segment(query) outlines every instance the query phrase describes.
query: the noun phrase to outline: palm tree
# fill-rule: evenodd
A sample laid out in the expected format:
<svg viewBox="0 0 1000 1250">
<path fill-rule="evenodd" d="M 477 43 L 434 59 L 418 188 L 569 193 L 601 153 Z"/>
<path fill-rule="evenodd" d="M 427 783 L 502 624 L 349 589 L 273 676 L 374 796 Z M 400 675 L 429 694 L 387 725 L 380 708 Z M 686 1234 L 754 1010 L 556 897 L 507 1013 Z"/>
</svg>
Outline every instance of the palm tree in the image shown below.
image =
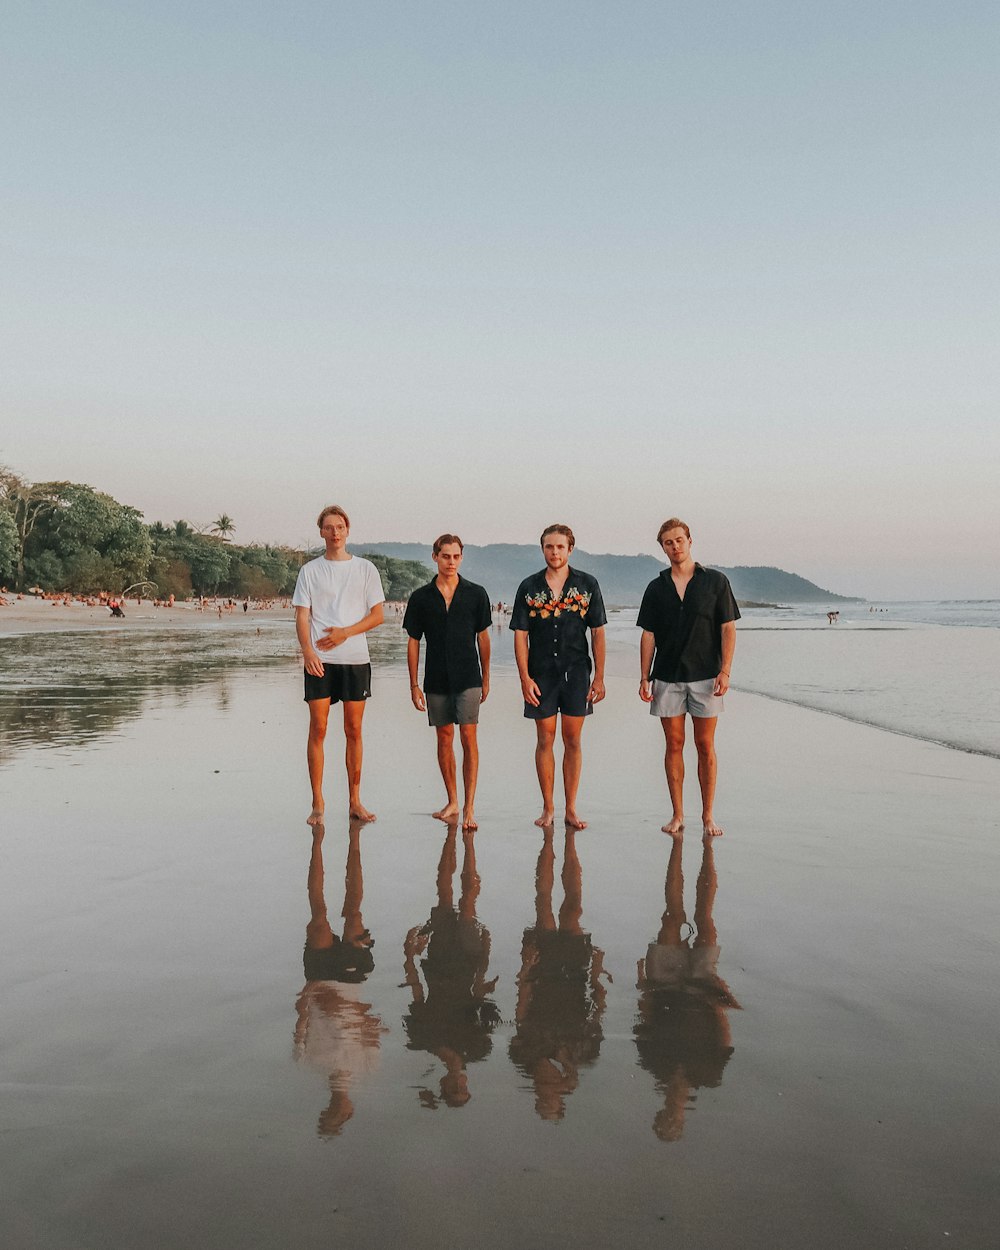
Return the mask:
<svg viewBox="0 0 1000 1250">
<path fill-rule="evenodd" d="M 236 527 L 232 518 L 223 512 L 210 527 L 211 532 L 219 535 L 223 541 L 228 541 L 228 537 L 235 532 Z"/>
</svg>

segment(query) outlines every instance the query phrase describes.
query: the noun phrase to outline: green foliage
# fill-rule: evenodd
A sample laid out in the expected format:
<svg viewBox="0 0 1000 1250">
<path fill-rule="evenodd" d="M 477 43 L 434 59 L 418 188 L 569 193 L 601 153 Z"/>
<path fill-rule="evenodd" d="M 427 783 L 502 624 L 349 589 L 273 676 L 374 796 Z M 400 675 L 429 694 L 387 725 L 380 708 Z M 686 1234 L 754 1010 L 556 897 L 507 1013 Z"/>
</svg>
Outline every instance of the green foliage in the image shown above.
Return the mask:
<svg viewBox="0 0 1000 1250">
<path fill-rule="evenodd" d="M 412 591 L 429 581 L 433 572 L 420 561 L 398 559 L 380 554 L 362 553 L 369 560 L 378 568 L 387 600 L 406 601 Z"/>
<path fill-rule="evenodd" d="M 150 537 L 139 512 L 88 486 L 70 483 L 46 484 L 45 506 L 37 509 L 31 527 L 26 531 L 23 544 L 24 570 L 27 577 L 47 589 L 63 589 L 82 593 L 95 592 L 103 589 L 118 590 L 146 576 L 152 554 Z"/>
<path fill-rule="evenodd" d="M 5 584 L 14 578 L 17 566 L 17 555 L 19 548 L 17 528 L 12 515 L 6 509 L 0 508 L 0 584 Z"/>
</svg>

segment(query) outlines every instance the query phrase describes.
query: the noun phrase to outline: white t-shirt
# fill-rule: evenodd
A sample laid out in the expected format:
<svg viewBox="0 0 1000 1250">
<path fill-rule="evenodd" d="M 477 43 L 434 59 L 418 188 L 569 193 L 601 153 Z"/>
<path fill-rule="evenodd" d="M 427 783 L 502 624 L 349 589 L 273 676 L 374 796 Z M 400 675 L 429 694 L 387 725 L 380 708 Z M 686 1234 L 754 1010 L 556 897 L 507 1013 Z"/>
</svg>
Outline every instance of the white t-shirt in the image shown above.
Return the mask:
<svg viewBox="0 0 1000 1250">
<path fill-rule="evenodd" d="M 378 570 L 369 560 L 353 556 L 346 560 L 329 560 L 324 557 L 314 559 L 301 566 L 292 600 L 293 606 L 310 608 L 311 639 L 314 646 L 330 627 L 349 627 L 364 618 L 375 605 L 384 602 L 385 597 Z M 364 664 L 370 662 L 366 633 L 351 637 L 332 650 L 316 650 L 325 664 Z"/>
</svg>

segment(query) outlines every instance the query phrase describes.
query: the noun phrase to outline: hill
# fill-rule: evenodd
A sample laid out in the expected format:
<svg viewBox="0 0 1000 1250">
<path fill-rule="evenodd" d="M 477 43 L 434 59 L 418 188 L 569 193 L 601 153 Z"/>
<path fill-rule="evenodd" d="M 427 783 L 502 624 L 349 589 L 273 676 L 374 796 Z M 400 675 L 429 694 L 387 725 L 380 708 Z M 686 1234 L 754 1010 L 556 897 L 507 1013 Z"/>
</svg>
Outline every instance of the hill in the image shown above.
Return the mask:
<svg viewBox="0 0 1000 1250">
<path fill-rule="evenodd" d="M 480 547 L 466 544 L 462 575 L 485 586 L 491 599 L 510 601 L 519 582 L 543 564 L 538 547 L 526 544 L 492 544 Z M 770 566 L 724 568 L 717 566 L 728 576 L 738 601 L 764 603 L 827 603 L 862 602 L 858 599 L 829 592 L 798 575 Z M 572 564 L 597 576 L 608 605 L 637 606 L 647 583 L 663 569 L 664 562 L 647 555 L 629 556 L 591 553 L 578 549 L 573 553 Z M 352 545 L 358 554 L 372 553 L 426 564 L 430 575 L 433 571 L 430 544 L 386 542 Z"/>
</svg>

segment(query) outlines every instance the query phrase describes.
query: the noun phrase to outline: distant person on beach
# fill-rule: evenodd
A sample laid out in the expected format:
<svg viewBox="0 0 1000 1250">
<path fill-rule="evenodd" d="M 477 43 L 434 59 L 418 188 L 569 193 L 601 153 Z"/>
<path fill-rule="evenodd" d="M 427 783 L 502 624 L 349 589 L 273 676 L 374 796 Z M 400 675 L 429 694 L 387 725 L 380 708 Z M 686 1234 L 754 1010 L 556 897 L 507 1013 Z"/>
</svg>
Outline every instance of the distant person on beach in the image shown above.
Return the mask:
<svg viewBox="0 0 1000 1250">
<path fill-rule="evenodd" d="M 576 803 L 582 765 L 581 735 L 585 717 L 593 712 L 593 704 L 605 698 L 604 673 L 606 612 L 597 579 L 568 565 L 576 541 L 570 527 L 559 524 L 548 527 L 540 537 L 546 568 L 522 581 L 517 591 L 510 621 L 524 702 L 524 717 L 536 721 L 536 769 L 543 802 L 542 812 L 535 824 L 545 829 L 554 820 L 554 745 L 558 719 L 561 714 L 566 825 L 577 830 L 587 826 L 577 813 Z M 591 678 L 591 648 L 593 653 L 593 674 Z"/>
<path fill-rule="evenodd" d="M 663 522 L 656 537 L 670 564 L 646 587 L 637 622 L 642 632 L 640 647 L 641 674 L 639 696 L 661 720 L 666 741 L 665 768 L 673 815 L 662 831 L 674 835 L 684 829 L 683 803 L 685 716 L 691 714 L 697 751 L 704 834 L 718 837 L 725 831 L 715 823 L 713 812 L 717 771 L 714 741 L 717 722 L 729 684 L 736 641 L 736 622 L 741 616 L 727 577 L 693 561 L 689 525 L 675 517 Z"/>
<path fill-rule="evenodd" d="M 296 615 L 296 631 L 304 662 L 305 697 L 310 713 L 307 758 L 313 806 L 307 823 L 321 824 L 325 808 L 322 787 L 324 767 L 324 745 L 331 703 L 342 702 L 350 817 L 366 822 L 376 818 L 362 803 L 360 793 L 363 754 L 362 725 L 365 703 L 371 692 L 371 665 L 365 633 L 383 623 L 384 594 L 378 571 L 370 561 L 350 555 L 347 550 L 350 522 L 345 510 L 334 504 L 321 511 L 317 524 L 326 548 L 325 554 L 301 566 L 292 600 Z"/>
<path fill-rule="evenodd" d="M 464 805 L 462 811 L 462 829 L 476 830 L 474 806 L 478 772 L 477 728 L 480 707 L 489 694 L 491 609 L 486 589 L 459 576 L 464 544 L 456 534 L 440 534 L 432 546 L 432 558 L 439 572 L 429 583 L 416 589 L 409 598 L 402 624 L 408 635 L 407 652 L 411 699 L 415 708 L 428 714 L 429 724 L 436 729 L 438 763 L 446 790 L 446 804 L 432 815 L 447 823 L 457 822 L 459 814 L 453 732 L 457 723 L 463 751 Z M 424 686 L 418 684 L 420 638 L 426 638 Z"/>
</svg>

